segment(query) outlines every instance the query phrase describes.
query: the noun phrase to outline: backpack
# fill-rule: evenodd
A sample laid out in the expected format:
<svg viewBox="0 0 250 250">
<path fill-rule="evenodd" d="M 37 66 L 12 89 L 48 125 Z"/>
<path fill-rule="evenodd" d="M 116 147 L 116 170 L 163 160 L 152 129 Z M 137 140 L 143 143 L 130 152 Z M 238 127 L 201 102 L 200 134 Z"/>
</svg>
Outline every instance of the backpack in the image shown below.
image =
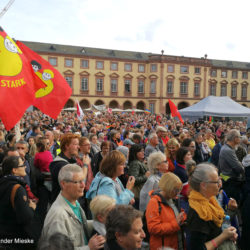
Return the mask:
<svg viewBox="0 0 250 250">
<path fill-rule="evenodd" d="M 143 230 L 145 234 L 145 237 L 143 241 L 149 243 L 150 235 L 148 231 L 146 217 L 146 210 L 145 210 L 142 217 L 143 226 Z M 162 210 L 160 203 L 160 201 L 158 201 L 158 210 L 160 215 L 161 213 L 161 208 Z"/>
</svg>

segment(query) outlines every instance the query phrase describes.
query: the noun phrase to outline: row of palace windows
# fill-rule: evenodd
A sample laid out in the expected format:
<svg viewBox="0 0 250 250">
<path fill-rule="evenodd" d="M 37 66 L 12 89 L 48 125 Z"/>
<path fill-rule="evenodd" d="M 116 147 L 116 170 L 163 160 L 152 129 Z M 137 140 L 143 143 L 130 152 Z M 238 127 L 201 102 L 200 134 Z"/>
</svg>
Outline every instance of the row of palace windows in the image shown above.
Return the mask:
<svg viewBox="0 0 250 250">
<path fill-rule="evenodd" d="M 181 81 L 180 84 L 180 94 L 188 95 L 188 82 L 186 81 Z M 81 81 L 81 90 L 84 91 L 88 91 L 89 87 L 89 79 L 82 76 Z M 131 91 L 132 81 L 129 79 L 125 79 L 124 84 L 124 88 L 126 93 L 131 93 Z M 96 78 L 96 90 L 99 91 L 103 91 L 103 87 L 104 83 L 103 78 Z M 173 94 L 174 92 L 174 82 L 168 79 L 167 84 L 167 94 Z M 111 92 L 118 92 L 118 80 L 116 79 L 111 79 Z M 144 93 L 145 89 L 145 84 L 144 80 L 139 80 L 138 83 L 138 93 Z M 150 93 L 155 95 L 156 91 L 156 80 L 150 80 Z M 200 93 L 200 83 L 198 82 L 194 82 L 194 95 L 199 97 Z M 221 84 L 221 88 L 220 95 L 223 96 L 227 96 L 227 85 L 225 84 Z M 247 85 L 242 85 L 241 92 L 241 97 L 246 99 L 247 95 Z M 232 85 L 231 90 L 231 97 L 236 98 L 237 94 L 237 85 Z M 210 84 L 210 95 L 216 95 L 216 85 L 214 84 Z M 73 85 L 73 80 L 72 76 L 66 76 L 65 78 L 68 83 L 71 87 L 72 89 Z"/>
<path fill-rule="evenodd" d="M 220 89 L 220 96 L 227 96 L 227 85 L 225 84 L 221 84 Z M 242 85 L 241 88 L 241 97 L 243 98 L 247 98 L 247 85 Z M 232 85 L 231 88 L 231 96 L 232 98 L 236 98 L 237 96 L 237 85 Z M 212 95 L 216 96 L 216 85 L 214 84 L 210 84 L 210 95 Z"/>
<path fill-rule="evenodd" d="M 104 61 L 100 61 L 96 60 L 96 69 L 100 70 L 104 70 Z M 89 69 L 89 60 L 82 59 L 81 62 L 81 68 Z M 188 74 L 189 72 L 189 66 L 185 66 L 181 65 L 180 68 L 180 73 L 184 74 Z M 73 67 L 73 59 L 67 58 L 65 58 L 65 67 Z M 132 63 L 124 63 L 124 71 L 131 72 L 132 72 Z M 118 69 L 118 62 L 110 62 L 110 70 L 117 71 Z M 57 66 L 58 62 L 56 57 L 49 57 L 49 61 L 52 66 Z M 167 67 L 167 72 L 170 73 L 174 73 L 175 71 L 175 65 L 172 65 L 168 64 Z M 233 79 L 237 79 L 239 74 L 240 73 L 236 70 L 232 70 L 231 73 L 231 78 Z M 138 72 L 143 73 L 145 72 L 145 69 L 146 65 L 144 64 L 138 64 Z M 159 65 L 155 64 L 150 64 L 150 72 L 156 72 L 158 71 L 157 66 Z M 199 75 L 201 74 L 201 67 L 194 67 L 194 72 L 192 73 Z M 210 76 L 213 77 L 217 77 L 217 69 L 211 69 L 210 72 Z M 227 78 L 228 76 L 228 71 L 226 70 L 221 70 L 221 77 L 223 78 Z M 248 72 L 246 71 L 242 71 L 241 74 L 241 78 L 244 79 L 248 79 Z"/>
<path fill-rule="evenodd" d="M 133 64 L 131 63 L 124 63 L 124 71 L 128 72 L 132 72 L 133 70 Z M 81 59 L 81 62 L 80 67 L 85 69 L 89 69 L 89 60 L 83 59 Z M 65 58 L 65 62 L 63 66 L 72 68 L 73 66 L 73 59 L 67 58 Z M 96 60 L 96 69 L 100 70 L 104 70 L 104 61 L 100 61 Z M 52 66 L 56 66 L 58 65 L 58 61 L 56 57 L 49 57 L 49 62 Z M 158 72 L 158 65 L 159 64 L 154 63 L 150 64 L 150 72 Z M 110 62 L 110 70 L 117 71 L 118 71 L 118 62 Z M 189 73 L 189 66 L 180 66 L 180 73 L 184 74 Z M 145 73 L 146 65 L 147 64 L 138 64 L 138 72 L 141 73 Z M 175 71 L 175 65 L 169 64 L 167 66 L 167 72 L 170 73 L 174 73 Z M 193 73 L 199 75 L 201 74 L 201 67 L 194 67 L 194 69 Z"/>
<path fill-rule="evenodd" d="M 231 77 L 232 79 L 236 79 L 239 78 L 239 74 L 241 73 L 236 70 L 232 70 L 231 73 Z M 229 75 L 227 70 L 221 70 L 221 78 L 227 78 L 228 76 Z M 215 69 L 211 69 L 210 72 L 210 76 L 213 77 L 217 77 L 217 70 Z M 242 71 L 241 74 L 241 78 L 244 79 L 248 79 L 248 72 L 244 71 Z"/>
</svg>

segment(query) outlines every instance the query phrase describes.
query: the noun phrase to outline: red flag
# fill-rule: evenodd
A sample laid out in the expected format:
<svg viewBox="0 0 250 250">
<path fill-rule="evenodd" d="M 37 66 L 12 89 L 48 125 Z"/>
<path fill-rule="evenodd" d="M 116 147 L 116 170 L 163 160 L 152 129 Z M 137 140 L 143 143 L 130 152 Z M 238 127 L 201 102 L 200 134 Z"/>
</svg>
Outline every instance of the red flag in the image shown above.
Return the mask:
<svg viewBox="0 0 250 250">
<path fill-rule="evenodd" d="M 134 109 L 133 111 L 132 109 L 132 115 L 136 114 L 135 113 Z"/>
<path fill-rule="evenodd" d="M 33 104 L 35 98 L 35 94 L 36 88 L 34 84 L 34 73 L 31 66 L 29 62 L 25 56 L 15 42 L 6 34 L 4 30 L 0 27 L 0 117 L 6 129 L 8 130 L 12 129 L 15 125 L 22 117 L 27 108 Z M 41 85 L 37 88 L 43 87 L 45 85 Z"/>
<path fill-rule="evenodd" d="M 177 116 L 183 125 L 184 123 L 184 122 L 175 104 L 169 99 L 169 104 L 172 116 L 175 117 Z"/>
<path fill-rule="evenodd" d="M 19 46 L 25 55 L 29 60 L 35 72 L 38 77 L 36 77 L 36 81 L 45 83 L 46 87 L 38 90 L 35 95 L 36 99 L 35 100 L 34 105 L 38 108 L 44 113 L 55 119 L 56 119 L 60 112 L 71 95 L 72 90 L 66 81 L 60 73 L 55 69 L 44 59 L 39 55 L 30 49 L 25 45 L 19 41 L 17 41 L 18 46 Z"/>
</svg>

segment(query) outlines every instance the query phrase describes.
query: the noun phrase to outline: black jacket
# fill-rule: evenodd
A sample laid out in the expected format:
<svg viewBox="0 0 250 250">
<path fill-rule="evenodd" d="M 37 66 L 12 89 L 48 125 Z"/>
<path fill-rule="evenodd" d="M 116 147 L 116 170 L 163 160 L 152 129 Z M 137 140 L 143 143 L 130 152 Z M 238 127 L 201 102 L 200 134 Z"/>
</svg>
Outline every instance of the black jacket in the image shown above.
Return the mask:
<svg viewBox="0 0 250 250">
<path fill-rule="evenodd" d="M 26 183 L 20 178 L 14 176 L 8 175 L 10 176 L 5 176 L 0 179 L 0 234 L 1 238 L 15 238 L 19 237 L 23 238 L 28 236 L 27 230 L 32 221 L 34 214 L 34 210 L 29 207 L 29 202 L 27 193 L 25 187 Z M 11 198 L 11 193 L 13 188 L 15 184 L 20 184 L 20 187 L 16 191 L 14 202 L 14 209 L 12 206 L 10 196 Z"/>
<path fill-rule="evenodd" d="M 51 204 L 52 203 L 56 200 L 56 199 L 61 189 L 58 180 L 58 176 L 60 169 L 64 166 L 68 164 L 74 164 L 76 163 L 76 159 L 72 158 L 70 159 L 66 157 L 63 153 L 60 153 L 50 164 L 49 168 L 51 173 L 52 183 Z"/>
</svg>

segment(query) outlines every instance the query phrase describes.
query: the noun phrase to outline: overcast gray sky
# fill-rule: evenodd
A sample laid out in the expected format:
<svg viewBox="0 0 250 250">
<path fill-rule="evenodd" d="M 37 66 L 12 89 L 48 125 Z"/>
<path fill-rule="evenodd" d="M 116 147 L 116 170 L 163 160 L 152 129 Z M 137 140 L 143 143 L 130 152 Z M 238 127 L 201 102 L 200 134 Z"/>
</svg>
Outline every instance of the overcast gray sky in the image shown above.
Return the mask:
<svg viewBox="0 0 250 250">
<path fill-rule="evenodd" d="M 220 59 L 250 62 L 250 13 L 250 0 L 240 0 L 234 1 L 228 0 L 111 0 L 16 0 L 8 11 L 0 20 L 0 24 L 9 35 L 17 40 L 33 41 L 101 48 L 158 53 L 164 50 L 164 54 L 181 56 L 202 57 L 207 54 L 209 59 Z M 9 0 L 0 0 L 0 10 L 2 10 Z"/>
</svg>

